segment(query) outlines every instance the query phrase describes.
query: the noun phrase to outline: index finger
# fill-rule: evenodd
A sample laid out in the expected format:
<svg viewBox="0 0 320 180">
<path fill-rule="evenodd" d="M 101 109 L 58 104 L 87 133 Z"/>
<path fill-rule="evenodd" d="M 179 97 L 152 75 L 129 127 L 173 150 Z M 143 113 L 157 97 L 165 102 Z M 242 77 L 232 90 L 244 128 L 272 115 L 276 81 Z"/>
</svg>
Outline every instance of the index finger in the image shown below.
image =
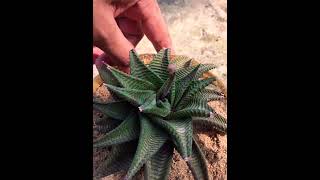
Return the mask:
<svg viewBox="0 0 320 180">
<path fill-rule="evenodd" d="M 145 34 L 147 37 L 152 43 L 155 49 L 158 51 L 164 48 L 170 48 L 173 52 L 172 41 L 164 19 L 162 15 L 158 4 L 156 0 L 140 0 L 142 1 L 138 1 L 136 5 L 141 14 L 142 18 L 141 21 L 142 29 Z"/>
</svg>

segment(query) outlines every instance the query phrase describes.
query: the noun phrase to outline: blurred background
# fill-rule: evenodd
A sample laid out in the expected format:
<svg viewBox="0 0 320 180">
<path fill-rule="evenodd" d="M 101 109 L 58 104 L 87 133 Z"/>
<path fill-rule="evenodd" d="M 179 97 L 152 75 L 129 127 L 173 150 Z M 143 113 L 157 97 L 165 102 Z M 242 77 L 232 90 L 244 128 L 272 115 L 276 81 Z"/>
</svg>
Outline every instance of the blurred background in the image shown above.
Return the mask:
<svg viewBox="0 0 320 180">
<path fill-rule="evenodd" d="M 226 86 L 227 84 L 227 9 L 227 0 L 158 0 L 161 10 L 167 24 L 172 39 L 176 54 L 185 55 L 194 58 L 202 63 L 214 63 L 217 67 L 211 71 L 220 77 Z M 139 54 L 148 53 L 156 53 L 151 43 L 150 43 L 145 36 L 138 45 L 136 49 Z"/>
</svg>

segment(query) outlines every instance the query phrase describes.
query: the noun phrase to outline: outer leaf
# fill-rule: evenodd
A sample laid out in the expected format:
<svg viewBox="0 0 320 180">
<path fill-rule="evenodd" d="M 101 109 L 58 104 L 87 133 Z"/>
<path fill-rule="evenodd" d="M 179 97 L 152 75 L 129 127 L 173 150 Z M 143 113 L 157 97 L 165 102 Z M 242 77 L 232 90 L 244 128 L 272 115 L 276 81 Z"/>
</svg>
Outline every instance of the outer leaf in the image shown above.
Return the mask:
<svg viewBox="0 0 320 180">
<path fill-rule="evenodd" d="M 104 133 L 102 134 L 109 132 L 114 129 L 119 125 L 121 124 L 121 121 L 111 118 L 103 117 L 104 118 L 100 118 L 94 123 L 96 124 L 96 128 L 95 129 L 100 133 Z"/>
<path fill-rule="evenodd" d="M 198 117 L 194 117 L 192 118 L 193 124 L 197 127 L 199 127 L 203 129 L 211 129 L 211 128 L 219 131 L 223 133 L 227 133 L 227 122 L 225 118 L 215 112 L 213 112 L 209 118 Z"/>
<path fill-rule="evenodd" d="M 95 142 L 94 143 L 93 147 L 97 148 L 100 147 L 110 146 L 112 145 L 119 144 L 133 140 L 139 137 L 139 124 L 137 116 L 137 114 L 133 112 L 131 112 L 128 116 L 119 126 L 102 137 Z"/>
<path fill-rule="evenodd" d="M 193 139 L 192 150 L 192 155 L 190 159 L 187 163 L 195 179 L 196 180 L 209 180 L 209 178 L 207 166 L 205 157 L 196 141 L 194 140 Z"/>
<path fill-rule="evenodd" d="M 191 155 L 192 141 L 192 119 L 190 118 L 175 120 L 166 121 L 156 117 L 152 117 L 152 121 L 159 125 L 160 126 L 165 129 L 172 138 L 176 146 L 178 151 L 184 159 L 186 159 Z"/>
<path fill-rule="evenodd" d="M 100 78 L 102 79 L 104 83 L 115 86 L 121 87 L 121 85 L 108 68 L 108 65 L 103 62 L 100 58 L 100 57 L 96 59 L 96 66 L 99 73 Z M 112 92 L 110 92 L 110 93 L 115 100 L 116 100 L 120 99 Z"/>
<path fill-rule="evenodd" d="M 145 103 L 148 98 L 153 95 L 155 95 L 155 92 L 150 90 L 141 90 L 129 89 L 121 88 L 109 85 L 106 85 L 109 89 L 121 98 L 129 102 L 133 105 L 138 107 L 139 106 Z"/>
<path fill-rule="evenodd" d="M 199 65 L 195 67 L 194 67 L 192 71 L 187 75 L 181 79 L 176 82 L 176 92 L 175 97 L 174 106 L 175 108 L 178 102 L 179 102 L 183 95 L 186 90 L 192 81 L 198 70 L 199 66 Z"/>
<path fill-rule="evenodd" d="M 129 75 L 110 66 L 109 65 L 110 70 L 113 75 L 121 85 L 122 87 L 130 89 L 148 90 L 156 90 L 156 87 L 151 83 L 147 81 Z"/>
<path fill-rule="evenodd" d="M 95 173 L 95 178 L 99 178 L 107 176 L 117 172 L 123 170 L 127 171 L 129 168 L 133 158 L 135 151 L 137 143 L 137 142 L 133 141 L 135 142 L 129 142 L 121 144 L 115 145 L 112 148 L 110 154 L 109 154 L 107 159 L 99 166 Z"/>
<path fill-rule="evenodd" d="M 212 111 L 212 107 L 208 106 L 207 102 L 200 99 L 196 97 L 195 97 L 190 100 L 190 101 L 183 109 L 173 112 L 168 115 L 167 119 L 177 119 L 189 117 L 195 116 L 204 117 L 209 117 Z"/>
<path fill-rule="evenodd" d="M 151 70 L 160 77 L 163 81 L 167 80 L 169 75 L 168 68 L 169 61 L 170 55 L 170 49 L 162 49 L 156 54 L 154 58 L 151 62 L 149 66 L 150 70 Z"/>
<path fill-rule="evenodd" d="M 152 114 L 157 115 L 162 117 L 166 117 L 170 112 L 171 108 L 170 104 L 166 98 L 164 101 L 159 100 L 157 104 L 156 100 L 156 96 L 154 93 L 153 95 L 148 98 L 148 99 L 143 105 L 139 107 L 139 110 L 144 113 Z"/>
<path fill-rule="evenodd" d="M 204 75 L 202 74 L 212 69 L 216 68 L 216 66 L 212 64 L 200 64 L 199 70 L 198 71 L 195 77 L 195 79 L 198 79 Z"/>
<path fill-rule="evenodd" d="M 131 50 L 129 54 L 130 54 L 130 65 L 131 75 L 140 79 L 142 79 L 148 81 L 152 83 L 158 88 L 159 88 L 162 86 L 163 82 L 163 80 L 156 74 L 152 71 L 140 60 L 138 56 L 134 50 Z"/>
<path fill-rule="evenodd" d="M 175 57 L 172 61 L 172 63 L 176 64 L 177 69 L 179 69 L 189 67 L 192 61 L 192 59 L 186 56 L 179 56 Z"/>
<path fill-rule="evenodd" d="M 176 71 L 176 75 L 177 81 L 180 80 L 185 77 L 189 75 L 195 68 L 196 67 L 191 66 L 193 67 L 182 68 Z"/>
<path fill-rule="evenodd" d="M 152 156 L 150 160 L 146 162 L 144 173 L 144 178 L 147 180 L 164 180 L 168 179 L 168 176 L 169 174 L 172 161 L 174 147 L 171 142 L 167 141 L 156 154 Z"/>
<path fill-rule="evenodd" d="M 213 80 L 215 80 L 215 78 L 208 78 L 201 80 L 193 81 L 178 104 L 176 108 L 177 109 L 179 110 L 180 109 L 186 105 L 196 93 L 198 93 L 207 86 L 212 83 Z"/>
<path fill-rule="evenodd" d="M 96 109 L 104 114 L 105 116 L 120 120 L 124 120 L 128 115 L 131 110 L 131 106 L 132 107 L 128 102 L 122 101 L 118 101 L 114 102 L 105 103 L 101 102 L 93 102 L 93 108 Z"/>
<path fill-rule="evenodd" d="M 140 118 L 140 126 L 141 131 L 140 132 L 140 136 L 138 146 L 134 157 L 131 165 L 126 176 L 126 179 L 131 179 L 140 169 L 147 160 L 151 157 L 161 148 L 168 138 L 165 132 L 153 125 L 146 116 L 140 114 L 139 118 Z"/>
<path fill-rule="evenodd" d="M 204 89 L 199 92 L 199 96 L 198 97 L 209 102 L 210 101 L 212 101 L 221 100 L 225 98 L 225 96 L 217 91 L 216 91 L 212 89 Z"/>
<path fill-rule="evenodd" d="M 111 72 L 110 69 L 109 69 L 107 64 L 102 61 L 102 60 L 98 58 L 96 61 L 96 67 L 102 80 L 105 82 L 103 83 L 109 84 L 115 86 L 120 86 L 120 84 Z"/>
</svg>

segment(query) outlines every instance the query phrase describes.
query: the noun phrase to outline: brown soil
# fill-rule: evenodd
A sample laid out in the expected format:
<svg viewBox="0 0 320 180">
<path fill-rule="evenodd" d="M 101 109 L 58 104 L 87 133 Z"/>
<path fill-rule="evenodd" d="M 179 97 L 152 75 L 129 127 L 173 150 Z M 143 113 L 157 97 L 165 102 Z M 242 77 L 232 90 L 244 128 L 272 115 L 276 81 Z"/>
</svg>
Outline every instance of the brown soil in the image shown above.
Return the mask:
<svg viewBox="0 0 320 180">
<path fill-rule="evenodd" d="M 227 179 L 227 136 L 225 135 L 223 136 L 219 135 L 212 131 L 210 131 L 203 133 L 198 133 L 195 131 L 200 146 L 202 150 L 206 157 L 210 179 L 224 180 Z M 171 168 L 170 173 L 169 180 L 193 180 L 191 172 L 184 161 L 176 151 L 175 151 Z M 100 150 L 95 150 L 93 155 L 94 159 L 93 166 L 94 170 L 97 168 L 98 164 L 102 162 L 108 155 L 108 149 L 102 149 Z M 225 117 L 227 111 L 226 106 L 226 102 L 213 101 L 208 104 L 215 109 L 217 113 L 218 113 Z M 107 89 L 101 87 L 95 92 L 94 96 L 105 101 L 113 101 Z M 101 180 L 120 180 L 125 176 L 125 172 L 121 172 L 105 177 Z M 143 179 L 143 175 L 142 171 L 134 178 L 137 180 Z M 93 120 L 97 119 L 100 114 L 94 111 L 93 114 Z M 94 134 L 94 140 L 98 138 L 102 135 L 95 131 Z M 95 122 L 94 125 L 95 128 Z"/>
</svg>

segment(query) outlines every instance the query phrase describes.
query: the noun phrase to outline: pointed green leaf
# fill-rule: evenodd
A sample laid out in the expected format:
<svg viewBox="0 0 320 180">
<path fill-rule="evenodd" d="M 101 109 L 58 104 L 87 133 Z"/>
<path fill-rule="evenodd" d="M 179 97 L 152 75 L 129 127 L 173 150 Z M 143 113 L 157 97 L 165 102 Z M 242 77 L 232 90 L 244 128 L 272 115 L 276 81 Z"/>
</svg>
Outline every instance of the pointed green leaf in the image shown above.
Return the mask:
<svg viewBox="0 0 320 180">
<path fill-rule="evenodd" d="M 190 65 L 192 61 L 192 59 L 186 56 L 176 56 L 173 60 L 172 58 L 172 63 L 176 64 L 177 69 L 182 69 L 190 66 Z"/>
<path fill-rule="evenodd" d="M 225 118 L 215 112 L 213 112 L 209 118 L 197 117 L 192 117 L 193 125 L 194 123 L 195 127 L 199 127 L 199 129 L 214 129 L 218 131 L 223 133 L 227 133 L 227 122 Z"/>
<path fill-rule="evenodd" d="M 196 67 L 197 66 L 193 67 L 193 66 L 191 67 L 183 68 L 176 71 L 176 77 L 177 81 L 180 80 L 185 77 L 189 75 Z"/>
<path fill-rule="evenodd" d="M 157 115 L 162 117 L 166 117 L 170 112 L 171 108 L 170 104 L 166 98 L 164 101 L 158 100 L 160 101 L 156 102 L 156 96 L 154 93 L 153 95 L 149 97 L 147 101 L 142 105 L 139 108 L 140 112 Z"/>
<path fill-rule="evenodd" d="M 216 68 L 216 66 L 212 64 L 200 64 L 199 70 L 198 71 L 195 77 L 195 79 L 198 79 L 203 76 L 203 73 L 207 72 L 212 69 Z"/>
<path fill-rule="evenodd" d="M 155 95 L 155 92 L 150 90 L 141 90 L 129 89 L 121 88 L 109 85 L 106 85 L 109 89 L 121 98 L 129 102 L 133 105 L 137 107 L 138 107 L 146 102 L 146 101 L 150 96 Z"/>
<path fill-rule="evenodd" d="M 171 74 L 173 75 L 170 75 L 168 79 L 167 79 L 159 90 L 158 89 L 157 95 L 157 99 L 162 99 L 166 97 L 171 91 L 172 87 L 175 83 L 175 74 Z"/>
<path fill-rule="evenodd" d="M 124 101 L 117 101 L 115 102 L 110 102 L 106 103 L 102 102 L 93 102 L 93 108 L 103 113 L 105 116 L 120 120 L 124 120 L 127 116 L 130 111 L 132 106 L 128 102 Z"/>
<path fill-rule="evenodd" d="M 225 96 L 221 93 L 212 89 L 204 89 L 199 92 L 199 97 L 200 97 L 204 100 L 209 101 L 207 102 L 211 101 L 214 101 L 221 100 L 225 98 Z"/>
<path fill-rule="evenodd" d="M 175 97 L 176 93 L 176 82 L 175 84 L 176 80 L 176 76 L 174 76 L 174 81 L 173 79 L 174 84 L 173 82 L 170 92 L 170 101 L 171 105 L 174 104 Z"/>
<path fill-rule="evenodd" d="M 144 175 L 145 180 L 164 180 L 168 179 L 169 174 L 172 161 L 174 147 L 171 142 L 167 141 L 156 154 L 151 157 L 149 161 L 147 161 L 145 166 Z"/>
<path fill-rule="evenodd" d="M 192 132 L 193 134 L 192 125 L 192 119 L 190 118 L 175 120 L 168 120 L 170 121 L 163 120 L 157 117 L 151 117 L 152 121 L 160 126 L 166 130 L 167 132 L 172 138 L 176 146 L 178 151 L 184 159 L 186 159 L 191 155 L 192 143 Z"/>
<path fill-rule="evenodd" d="M 199 99 L 201 98 L 195 97 L 190 100 L 190 101 L 183 109 L 173 112 L 168 115 L 167 119 L 177 119 L 189 117 L 195 116 L 204 117 L 209 117 L 211 112 L 212 112 L 212 109 L 209 105 L 208 107 L 207 101 L 206 101 Z"/>
<path fill-rule="evenodd" d="M 129 168 L 133 158 L 136 149 L 137 143 L 136 141 L 132 141 L 130 142 L 129 142 L 112 146 L 112 148 L 110 154 L 109 154 L 107 159 L 98 167 L 94 175 L 95 178 L 101 178 L 115 173 L 122 170 L 127 171 Z"/>
<path fill-rule="evenodd" d="M 198 64 L 199 68 L 196 74 L 193 79 L 194 80 L 196 80 L 200 78 L 201 76 L 202 78 L 203 73 L 204 73 L 216 67 L 214 66 L 216 65 L 210 64 Z M 191 71 L 196 67 L 198 66 L 187 66 L 189 67 L 179 69 L 176 74 L 177 74 L 177 78 L 178 80 L 181 79 L 189 74 L 190 74 Z"/>
<path fill-rule="evenodd" d="M 104 83 L 109 84 L 115 86 L 120 86 L 120 84 L 111 72 L 106 63 L 99 59 L 97 59 L 96 62 L 96 67 L 98 71 L 100 76 Z"/>
<path fill-rule="evenodd" d="M 122 87 L 130 89 L 148 90 L 156 90 L 156 87 L 151 83 L 147 81 L 131 76 L 110 66 L 108 67 L 113 75 L 121 85 Z"/>
<path fill-rule="evenodd" d="M 168 138 L 166 133 L 162 130 L 151 123 L 147 117 L 142 114 L 141 113 L 139 117 L 140 119 L 140 126 L 141 131 L 140 132 L 140 136 L 137 149 L 131 165 L 127 173 L 126 178 L 127 179 L 131 179 L 140 169 L 146 162 L 151 157 L 161 148 Z"/>
<path fill-rule="evenodd" d="M 186 90 L 189 86 L 197 72 L 198 68 L 199 70 L 199 65 L 195 67 L 194 67 L 192 71 L 187 75 L 181 79 L 176 82 L 176 92 L 175 97 L 174 106 L 175 108 L 178 102 L 179 102 L 183 95 Z"/>
<path fill-rule="evenodd" d="M 162 86 L 163 82 L 163 80 L 156 74 L 140 60 L 138 56 L 134 50 L 131 50 L 130 53 L 130 65 L 131 75 L 137 78 L 145 80 L 150 82 L 156 86 L 158 88 L 160 88 Z"/>
<path fill-rule="evenodd" d="M 100 59 L 98 58 L 96 61 L 96 66 L 99 73 L 99 75 L 102 80 L 105 84 L 109 84 L 115 86 L 121 87 L 121 85 L 111 72 L 109 69 L 107 64 Z M 111 96 L 116 100 L 120 99 L 112 92 L 110 92 Z"/>
<path fill-rule="evenodd" d="M 135 112 L 131 112 L 125 120 L 117 127 L 113 130 L 108 133 L 101 138 L 100 138 L 95 142 L 94 143 L 93 147 L 97 148 L 100 147 L 110 146 L 112 145 L 119 144 L 133 140 L 139 137 L 139 123 L 137 115 Z"/>
<path fill-rule="evenodd" d="M 206 79 L 194 81 L 192 82 L 182 98 L 181 99 L 176 108 L 178 110 L 179 110 L 187 104 L 191 99 L 194 95 L 198 93 L 198 96 L 200 96 L 199 93 L 199 91 L 203 90 L 205 87 L 212 83 L 212 81 L 216 78 L 208 78 Z"/>
<path fill-rule="evenodd" d="M 121 124 L 121 121 L 111 118 L 103 117 L 104 118 L 100 118 L 95 122 L 96 126 L 95 129 L 100 133 L 106 134 L 105 133 L 109 132 L 114 129 Z"/>
<path fill-rule="evenodd" d="M 187 163 L 187 164 L 191 171 L 195 179 L 196 180 L 209 180 L 209 178 L 207 166 L 205 157 L 196 141 L 194 140 L 193 139 L 192 149 L 192 153 L 191 157 Z"/>
<path fill-rule="evenodd" d="M 170 54 L 170 49 L 162 49 L 157 53 L 151 62 L 149 66 L 150 70 L 151 70 L 156 74 L 164 81 L 168 79 L 169 75 L 168 69 Z"/>
</svg>

